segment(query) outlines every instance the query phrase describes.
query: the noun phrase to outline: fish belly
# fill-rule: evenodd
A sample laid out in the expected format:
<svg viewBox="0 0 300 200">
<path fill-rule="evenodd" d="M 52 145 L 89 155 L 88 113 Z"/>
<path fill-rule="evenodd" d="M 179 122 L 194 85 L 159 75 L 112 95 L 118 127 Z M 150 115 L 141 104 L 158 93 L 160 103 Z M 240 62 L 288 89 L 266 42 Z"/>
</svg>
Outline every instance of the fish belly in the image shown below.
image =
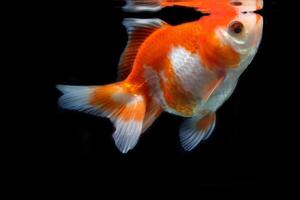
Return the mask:
<svg viewBox="0 0 300 200">
<path fill-rule="evenodd" d="M 208 100 L 207 102 L 201 102 L 199 106 L 199 111 L 197 112 L 204 112 L 202 111 L 209 112 L 214 112 L 231 96 L 233 92 L 236 87 L 240 73 L 230 72 L 229 72 L 221 85 L 217 88 L 216 89 Z"/>
</svg>

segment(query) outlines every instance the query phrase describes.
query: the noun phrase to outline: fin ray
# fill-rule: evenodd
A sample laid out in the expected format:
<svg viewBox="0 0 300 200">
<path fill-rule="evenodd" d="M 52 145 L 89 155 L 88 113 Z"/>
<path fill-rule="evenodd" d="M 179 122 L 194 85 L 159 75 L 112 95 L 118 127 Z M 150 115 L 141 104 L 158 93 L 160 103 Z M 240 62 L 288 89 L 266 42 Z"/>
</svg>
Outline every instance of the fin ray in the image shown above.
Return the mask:
<svg viewBox="0 0 300 200">
<path fill-rule="evenodd" d="M 113 135 L 114 140 L 117 147 L 122 153 L 126 153 L 133 148 L 134 148 L 137 143 L 142 132 L 146 106 L 143 96 L 138 94 L 132 94 L 124 87 L 122 82 L 103 86 L 76 86 L 58 85 L 57 87 L 63 94 L 59 100 L 59 105 L 65 109 L 75 110 L 98 116 L 109 118 L 113 123 L 116 129 Z"/>
<path fill-rule="evenodd" d="M 182 146 L 186 151 L 190 151 L 194 149 L 201 141 L 205 140 L 210 136 L 214 129 L 215 125 L 216 118 L 215 113 L 210 113 L 200 119 L 196 118 L 193 118 L 185 120 L 185 121 L 180 128 L 180 141 Z"/>
<path fill-rule="evenodd" d="M 123 24 L 126 28 L 128 35 L 128 42 L 126 47 L 120 58 L 118 73 L 118 80 L 122 80 L 126 78 L 130 73 L 134 64 L 134 61 L 136 57 L 139 48 L 148 36 L 156 30 L 160 28 L 167 23 L 159 19 L 142 19 L 132 18 L 128 18 L 123 21 Z"/>
<path fill-rule="evenodd" d="M 143 124 L 143 128 L 142 132 L 145 132 L 153 123 L 156 119 L 162 112 L 163 111 L 159 104 L 155 102 L 154 98 L 153 100 L 152 98 L 150 103 L 148 103 L 147 103 L 147 107 Z M 148 105 L 149 104 L 149 107 Z"/>
</svg>

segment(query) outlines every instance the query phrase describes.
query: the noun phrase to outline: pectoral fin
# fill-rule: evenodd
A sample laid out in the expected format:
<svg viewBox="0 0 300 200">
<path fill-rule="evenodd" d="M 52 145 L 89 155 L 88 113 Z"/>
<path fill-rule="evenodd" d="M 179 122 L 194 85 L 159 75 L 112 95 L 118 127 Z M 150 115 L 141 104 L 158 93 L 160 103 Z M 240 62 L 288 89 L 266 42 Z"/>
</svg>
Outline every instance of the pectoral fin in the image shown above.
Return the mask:
<svg viewBox="0 0 300 200">
<path fill-rule="evenodd" d="M 212 81 L 205 87 L 204 86 L 201 92 L 202 96 L 202 98 L 206 101 L 207 101 L 213 93 L 218 86 L 222 83 L 225 77 L 225 75 L 220 75 L 219 78 L 216 79 Z"/>
</svg>

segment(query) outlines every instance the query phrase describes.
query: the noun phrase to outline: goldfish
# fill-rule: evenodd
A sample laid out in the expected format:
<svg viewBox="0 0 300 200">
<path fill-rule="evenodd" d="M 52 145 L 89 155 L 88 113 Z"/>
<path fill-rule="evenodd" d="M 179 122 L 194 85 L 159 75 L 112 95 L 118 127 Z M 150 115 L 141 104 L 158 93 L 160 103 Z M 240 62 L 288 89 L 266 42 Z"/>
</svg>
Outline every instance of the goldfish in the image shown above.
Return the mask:
<svg viewBox="0 0 300 200">
<path fill-rule="evenodd" d="M 256 54 L 262 37 L 263 23 L 263 17 L 253 12 L 263 8 L 263 0 L 171 0 L 149 0 L 145 1 L 137 0 L 128 0 L 124 10 L 143 11 L 154 11 L 167 6 L 188 6 L 211 14 L 203 17 L 198 20 L 177 25 L 171 25 L 159 19 L 146 19 L 128 18 L 123 21 L 128 33 L 128 43 L 120 59 L 118 77 L 117 82 L 111 84 L 99 86 L 82 86 L 56 85 L 62 94 L 58 101 L 61 108 L 80 111 L 97 116 L 109 118 L 114 125 L 115 129 L 113 137 L 116 146 L 121 153 L 126 153 L 135 147 L 141 135 L 149 128 L 162 112 L 166 112 L 184 117 L 184 121 L 179 130 L 180 143 L 184 150 L 191 151 L 201 142 L 206 140 L 213 132 L 216 122 L 216 111 L 232 94 L 238 82 L 240 76 L 251 62 Z"/>
</svg>

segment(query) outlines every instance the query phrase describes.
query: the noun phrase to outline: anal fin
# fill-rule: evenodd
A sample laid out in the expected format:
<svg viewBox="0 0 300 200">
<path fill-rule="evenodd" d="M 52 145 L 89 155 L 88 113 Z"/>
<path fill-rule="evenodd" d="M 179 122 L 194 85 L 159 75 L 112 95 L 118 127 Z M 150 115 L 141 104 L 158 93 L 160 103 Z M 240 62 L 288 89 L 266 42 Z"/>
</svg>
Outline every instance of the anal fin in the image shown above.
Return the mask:
<svg viewBox="0 0 300 200">
<path fill-rule="evenodd" d="M 151 102 L 147 102 L 147 107 L 144 119 L 142 132 L 144 132 L 151 126 L 158 116 L 162 113 L 163 109 L 161 107 L 158 103 L 156 103 L 154 99 L 151 99 Z"/>
<path fill-rule="evenodd" d="M 190 151 L 194 149 L 201 141 L 205 140 L 210 136 L 214 129 L 216 121 L 216 117 L 215 113 L 210 113 L 199 119 L 199 118 L 196 117 L 185 120 L 181 127 L 180 128 L 180 141 L 182 146 L 186 151 Z"/>
</svg>

